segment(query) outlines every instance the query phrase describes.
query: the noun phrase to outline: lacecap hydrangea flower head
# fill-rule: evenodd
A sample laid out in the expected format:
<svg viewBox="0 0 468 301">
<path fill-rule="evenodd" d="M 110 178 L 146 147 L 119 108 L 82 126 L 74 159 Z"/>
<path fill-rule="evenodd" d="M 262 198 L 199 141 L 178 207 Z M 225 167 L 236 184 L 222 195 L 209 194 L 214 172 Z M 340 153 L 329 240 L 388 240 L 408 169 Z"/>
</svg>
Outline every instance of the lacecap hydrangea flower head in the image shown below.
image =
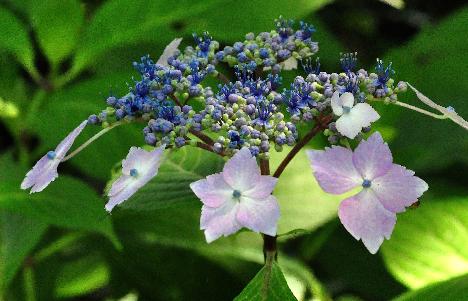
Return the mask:
<svg viewBox="0 0 468 301">
<path fill-rule="evenodd" d="M 192 183 L 190 187 L 202 203 L 200 225 L 208 242 L 233 234 L 243 228 L 263 234 L 267 253 L 270 257 L 276 253 L 277 222 L 280 217 L 280 208 L 273 192 L 278 179 L 295 155 L 317 135 L 327 135 L 331 148 L 309 151 L 313 174 L 326 193 L 340 194 L 360 186 L 361 191 L 341 203 L 338 215 L 345 228 L 357 239 L 361 239 L 371 253 L 376 253 L 385 238 L 389 239 L 396 221 L 396 215 L 419 199 L 428 188 L 427 184 L 404 167 L 394 163 L 388 146 L 378 132 L 370 133 L 371 127 L 380 117 L 372 104 L 379 102 L 406 107 L 433 117 L 435 114 L 398 101 L 398 94 L 406 91 L 408 84 L 402 81 L 395 84 L 393 66 L 378 59 L 374 71 L 357 69 L 357 53 L 342 54 L 340 60 L 341 70 L 333 72 L 322 71 L 319 59 L 314 57 L 320 46 L 314 39 L 315 28 L 309 24 L 280 18 L 275 21 L 273 30 L 257 34 L 248 33 L 243 40 L 220 49 L 220 44 L 207 32 L 193 35 L 194 45 L 179 49 L 182 39 L 176 39 L 168 45 L 156 63 L 147 55 L 133 65 L 139 76 L 126 95 L 111 95 L 106 100 L 107 108 L 91 116 L 68 135 L 56 149 L 44 155 L 26 176 L 21 188 L 39 192 L 58 176 L 57 169 L 60 163 L 70 159 L 101 136 L 116 127 L 132 123 L 143 124 L 142 131 L 146 144 L 145 148 L 133 147 L 123 162 L 121 175 L 112 183 L 105 208 L 109 212 L 128 199 L 149 181 L 157 181 L 158 168 L 164 164 L 164 154 L 187 146 L 199 148 L 218 155 L 226 161 L 223 170 Z M 437 105 L 412 87 L 422 101 L 440 112 L 439 119 L 450 119 L 466 128 L 466 122 L 453 111 Z M 75 139 L 86 126 L 102 126 L 101 131 L 67 155 Z M 271 152 L 282 152 L 286 145 L 290 147 L 279 167 L 270 175 L 269 157 Z M 283 81 L 282 74 L 301 65 L 303 72 L 289 83 Z M 216 86 L 205 85 L 210 77 L 218 81 Z M 310 130 L 301 136 L 297 125 Z M 225 68 L 231 68 L 231 75 L 221 73 Z"/>
</svg>

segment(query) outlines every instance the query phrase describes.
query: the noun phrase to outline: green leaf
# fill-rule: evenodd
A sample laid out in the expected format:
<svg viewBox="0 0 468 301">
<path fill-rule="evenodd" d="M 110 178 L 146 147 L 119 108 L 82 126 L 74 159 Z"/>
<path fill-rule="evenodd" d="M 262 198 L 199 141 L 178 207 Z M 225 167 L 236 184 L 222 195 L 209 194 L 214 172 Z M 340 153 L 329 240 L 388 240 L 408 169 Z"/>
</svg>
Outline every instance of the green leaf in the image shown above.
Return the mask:
<svg viewBox="0 0 468 301">
<path fill-rule="evenodd" d="M 465 7 L 435 26 L 430 26 L 426 28 L 413 40 L 401 47 L 391 51 L 385 55 L 386 62 L 392 61 L 397 73 L 396 79 L 409 82 L 425 95 L 445 107 L 451 105 L 464 119 L 468 118 L 468 106 L 466 106 L 466 96 L 468 92 L 468 86 L 465 81 L 460 79 L 460 74 L 464 74 L 468 66 L 465 54 L 468 50 L 468 39 L 464 38 L 468 24 L 468 8 Z M 466 131 L 449 120 L 437 120 L 404 108 L 386 106 L 382 111 L 382 122 L 394 125 L 398 130 L 399 134 L 391 144 L 397 162 L 403 165 L 410 166 L 416 170 L 436 170 L 460 162 L 468 163 Z M 416 98 L 415 94 L 408 91 L 401 100 L 431 110 Z M 440 45 L 443 45 L 443 52 L 440 51 Z"/>
<path fill-rule="evenodd" d="M 9 158 L 4 156 L 0 160 L 0 164 L 3 168 L 0 171 L 0 209 L 18 213 L 45 223 L 71 229 L 75 229 L 99 232 L 105 235 L 118 247 L 119 244 L 114 233 L 110 217 L 104 210 L 104 202 L 93 190 L 82 182 L 68 176 L 61 175 L 57 180 L 52 183 L 43 191 L 39 193 L 31 194 L 20 189 L 20 184 L 26 172 L 21 168 L 13 164 Z"/>
<path fill-rule="evenodd" d="M 235 298 L 234 301 L 292 301 L 297 300 L 292 293 L 280 268 L 276 262 L 272 262 L 271 265 L 265 265 L 249 284 L 245 288 L 240 295 Z"/>
<path fill-rule="evenodd" d="M 99 114 L 106 106 L 105 99 L 111 90 L 119 96 L 126 90 L 125 81 L 131 78 L 131 73 L 110 75 L 105 77 L 89 80 L 56 92 L 44 100 L 44 105 L 31 124 L 31 130 L 35 131 L 41 139 L 41 146 L 39 150 L 42 155 L 51 149 L 55 149 L 56 145 L 71 131 L 91 114 Z M 142 129 L 144 124 L 126 125 L 118 127 L 96 141 L 70 161 L 83 172 L 97 179 L 105 180 L 109 178 L 110 172 L 115 163 L 125 158 L 130 146 L 144 144 Z M 80 135 L 75 142 L 75 148 L 96 133 L 100 128 L 96 126 L 88 126 Z"/>
<path fill-rule="evenodd" d="M 170 0 L 150 1 L 111 0 L 102 5 L 95 14 L 89 25 L 86 29 L 80 42 L 79 46 L 71 73 L 76 74 L 84 68 L 93 63 L 95 58 L 100 56 L 112 48 L 125 46 L 134 44 L 138 42 L 146 41 L 165 40 L 162 44 L 168 43 L 175 36 L 176 32 L 170 29 L 168 25 L 174 22 L 183 20 L 188 16 L 204 12 L 222 1 L 218 0 L 210 0 L 193 2 L 189 0 L 174 1 Z"/>
<path fill-rule="evenodd" d="M 55 288 L 55 295 L 58 299 L 75 297 L 78 296 L 88 294 L 104 286 L 109 282 L 110 274 L 109 268 L 101 258 L 95 254 L 90 254 L 92 255 L 82 256 L 75 260 L 64 263 L 57 273 Z"/>
<path fill-rule="evenodd" d="M 39 241 L 44 233 L 46 232 L 47 224 L 42 221 L 35 219 L 16 213 L 12 213 L 0 211 L 0 296 L 7 287 L 23 263 L 27 256 Z"/>
<path fill-rule="evenodd" d="M 300 151 L 290 163 L 281 176 L 275 189 L 274 194 L 279 200 L 281 211 L 278 233 L 283 233 L 291 231 L 298 228 L 303 229 L 312 230 L 325 223 L 336 216 L 339 202 L 345 197 L 328 194 L 321 189 L 313 176 L 309 161 L 306 155 L 305 151 Z M 285 148 L 282 153 L 271 152 L 271 170 L 274 171 L 289 150 L 289 148 Z"/>
<path fill-rule="evenodd" d="M 460 198 L 448 199 L 441 201 L 434 200 L 422 202 L 420 207 L 400 215 L 391 239 L 383 244 L 382 251 L 384 259 L 391 273 L 400 281 L 411 288 L 419 288 L 435 282 L 446 280 L 452 277 L 468 273 L 468 217 L 468 198 Z"/>
<path fill-rule="evenodd" d="M 393 300 L 395 301 L 438 301 L 442 300 L 447 301 L 468 301 L 468 274 L 464 275 L 459 277 L 453 278 L 443 282 L 433 284 L 415 291 L 409 292 Z"/>
<path fill-rule="evenodd" d="M 330 0 L 319 0 L 315 1 L 301 0 L 282 0 L 264 1 L 260 0 L 240 1 L 231 0 L 221 4 L 230 9 L 222 9 L 215 13 L 201 16 L 199 15 L 187 20 L 189 24 L 188 27 L 191 30 L 197 29 L 199 31 L 207 30 L 214 36 L 216 40 L 232 42 L 242 40 L 248 32 L 258 33 L 264 31 L 270 32 L 274 27 L 274 20 L 281 15 L 287 19 L 294 19 L 298 21 L 332 1 Z M 219 24 L 229 24 L 229 30 L 222 26 Z"/>
<path fill-rule="evenodd" d="M 79 36 L 80 30 L 84 20 L 84 14 L 81 4 L 76 0 L 53 0 L 47 1 L 33 0 L 28 3 L 28 14 L 40 45 L 44 52 L 51 62 L 55 66 L 59 63 L 71 53 L 75 47 Z"/>
<path fill-rule="evenodd" d="M 34 65 L 34 56 L 32 46 L 26 29 L 22 23 L 10 12 L 0 6 L 0 24 L 3 24 L 0 27 L 0 48 L 8 51 L 14 55 L 17 59 L 33 76 L 37 75 Z"/>
</svg>

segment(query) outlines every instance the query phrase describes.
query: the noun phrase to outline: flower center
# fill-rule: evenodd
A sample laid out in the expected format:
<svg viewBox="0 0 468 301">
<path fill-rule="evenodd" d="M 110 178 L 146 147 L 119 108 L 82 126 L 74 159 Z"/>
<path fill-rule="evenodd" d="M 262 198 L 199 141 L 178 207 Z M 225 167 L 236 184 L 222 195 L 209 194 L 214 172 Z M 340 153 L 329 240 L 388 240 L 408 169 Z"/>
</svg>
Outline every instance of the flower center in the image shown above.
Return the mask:
<svg viewBox="0 0 468 301">
<path fill-rule="evenodd" d="M 364 179 L 362 183 L 362 187 L 367 188 L 371 187 L 371 183 L 372 184 L 370 180 L 366 179 Z"/>
<path fill-rule="evenodd" d="M 343 112 L 346 114 L 350 112 L 351 111 L 351 107 L 347 106 L 343 106 L 342 109 L 343 107 Z"/>
<path fill-rule="evenodd" d="M 56 152 L 54 151 L 49 151 L 47 154 L 48 159 L 52 160 L 56 158 Z"/>
<path fill-rule="evenodd" d="M 234 195 L 232 196 L 236 199 L 239 199 L 241 196 L 241 192 L 238 190 L 234 190 L 232 195 Z"/>
<path fill-rule="evenodd" d="M 130 176 L 135 177 L 139 176 L 138 175 L 138 173 L 137 169 L 131 169 L 130 172 Z"/>
</svg>

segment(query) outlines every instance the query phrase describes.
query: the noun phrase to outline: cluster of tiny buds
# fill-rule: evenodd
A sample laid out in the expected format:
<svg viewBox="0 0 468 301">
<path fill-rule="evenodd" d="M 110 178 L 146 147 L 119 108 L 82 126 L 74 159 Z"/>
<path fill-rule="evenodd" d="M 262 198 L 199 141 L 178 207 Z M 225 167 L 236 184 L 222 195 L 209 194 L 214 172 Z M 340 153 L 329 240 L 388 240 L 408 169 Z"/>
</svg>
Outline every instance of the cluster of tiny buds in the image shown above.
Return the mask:
<svg viewBox="0 0 468 301">
<path fill-rule="evenodd" d="M 381 100 L 386 103 L 396 102 L 398 93 L 406 91 L 406 83 L 400 82 L 395 86 L 392 77 L 395 73 L 391 66 L 378 59 L 374 72 L 370 73 L 363 69 L 357 70 L 357 53 L 342 54 L 340 60 L 342 73 L 328 73 L 320 70 L 320 61 L 309 57 L 318 51 L 317 43 L 312 41 L 313 27 L 301 21 L 299 29 L 293 29 L 293 22 L 281 18 L 276 21 L 276 29 L 259 35 L 247 34 L 245 42 L 237 42 L 218 51 L 219 45 L 206 31 L 201 36 L 194 34 L 195 47 L 189 46 L 182 51 L 176 50 L 164 64 L 155 63 L 146 55 L 133 64 L 142 77 L 129 88 L 130 92 L 120 98 L 108 96 L 106 109 L 97 115 L 90 115 L 88 124 L 97 124 L 106 127 L 116 122 L 147 121 L 143 131 L 146 143 L 155 146 L 162 145 L 180 147 L 196 143 L 188 137 L 195 132 L 205 132 L 214 138 L 211 148 L 215 152 L 230 156 L 242 147 L 248 147 L 253 155 L 268 159 L 271 146 L 277 151 L 282 151 L 284 145 L 294 146 L 298 139 L 297 124 L 301 122 L 310 123 L 320 115 L 332 115 L 331 99 L 335 92 L 342 94 L 348 92 L 354 96 L 355 104 Z M 235 67 L 236 80 L 230 82 L 225 80 L 216 91 L 203 85 L 206 76 L 220 77 L 216 67 L 221 61 Z M 280 63 L 290 58 L 299 59 L 305 72 L 304 76 L 297 76 L 290 85 L 283 88 Z M 346 139 L 336 128 L 335 122 L 331 122 L 324 132 L 331 144 L 346 143 Z M 371 129 L 365 126 L 355 139 L 359 139 Z"/>
<path fill-rule="evenodd" d="M 231 46 L 226 46 L 223 50 L 216 53 L 216 60 L 227 63 L 231 66 L 239 65 L 240 66 L 254 63 L 258 66 L 266 69 L 271 68 L 273 72 L 278 72 L 282 69 L 280 63 L 292 58 L 299 59 L 305 59 L 315 54 L 318 50 L 318 43 L 312 40 L 312 35 L 315 31 L 314 27 L 304 22 L 300 22 L 298 30 L 294 30 L 294 21 L 290 20 L 286 20 L 281 17 L 275 21 L 276 29 L 269 32 L 263 32 L 255 36 L 255 33 L 248 33 L 245 37 L 245 41 L 235 43 Z"/>
</svg>

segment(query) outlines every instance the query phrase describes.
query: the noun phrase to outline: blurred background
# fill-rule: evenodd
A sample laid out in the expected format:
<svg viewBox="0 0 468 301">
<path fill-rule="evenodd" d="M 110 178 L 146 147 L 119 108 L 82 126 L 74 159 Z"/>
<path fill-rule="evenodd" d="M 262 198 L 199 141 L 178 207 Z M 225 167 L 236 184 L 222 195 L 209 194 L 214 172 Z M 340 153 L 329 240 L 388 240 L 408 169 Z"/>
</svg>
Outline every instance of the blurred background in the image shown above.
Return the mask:
<svg viewBox="0 0 468 301">
<path fill-rule="evenodd" d="M 359 66 L 372 71 L 376 57 L 393 63 L 396 80 L 408 81 L 441 105 L 454 107 L 461 116 L 468 117 L 468 57 L 468 7 L 464 1 L 295 0 L 274 1 L 180 0 L 133 1 L 129 0 L 90 1 L 68 0 L 0 0 L 0 300 L 233 300 L 259 271 L 263 259 L 260 236 L 248 232 L 207 245 L 199 228 L 200 203 L 188 189 L 188 181 L 182 187 L 166 182 L 152 184 L 112 215 L 105 214 L 102 192 L 114 166 L 125 157 L 130 146 L 144 144 L 140 127 L 118 128 L 69 162 L 60 166 L 60 177 L 42 193 L 31 196 L 18 188 L 24 174 L 41 155 L 52 148 L 81 121 L 105 107 L 105 100 L 110 94 L 123 95 L 136 75 L 131 63 L 147 53 L 156 59 L 173 37 L 184 37 L 184 46 L 192 43 L 191 32 L 208 31 L 224 47 L 244 38 L 245 33 L 267 31 L 274 28 L 273 20 L 279 16 L 310 22 L 316 26 L 315 40 L 319 42 L 322 69 L 330 72 L 339 71 L 339 52 L 358 52 Z M 280 264 L 290 287 L 299 300 L 468 300 L 468 141 L 466 132 L 449 121 L 435 120 L 408 110 L 376 104 L 382 119 L 375 124 L 389 142 L 396 162 L 413 170 L 431 186 L 417 208 L 400 215 L 392 240 L 386 241 L 378 254 L 373 256 L 344 230 L 335 215 L 340 198 L 323 194 L 313 180 L 304 154 L 298 156 L 286 170 L 276 189 L 282 208 L 280 234 L 301 227 L 314 233 L 280 240 Z M 183 154 L 170 158 L 184 168 L 192 168 L 196 177 L 203 177 L 209 168 L 193 162 L 202 157 L 200 153 Z M 407 92 L 402 101 L 421 106 L 414 94 Z M 77 144 L 94 134 L 91 128 L 78 139 Z M 284 75 L 286 83 L 303 70 Z M 273 157 L 274 165 L 284 153 Z"/>
</svg>

